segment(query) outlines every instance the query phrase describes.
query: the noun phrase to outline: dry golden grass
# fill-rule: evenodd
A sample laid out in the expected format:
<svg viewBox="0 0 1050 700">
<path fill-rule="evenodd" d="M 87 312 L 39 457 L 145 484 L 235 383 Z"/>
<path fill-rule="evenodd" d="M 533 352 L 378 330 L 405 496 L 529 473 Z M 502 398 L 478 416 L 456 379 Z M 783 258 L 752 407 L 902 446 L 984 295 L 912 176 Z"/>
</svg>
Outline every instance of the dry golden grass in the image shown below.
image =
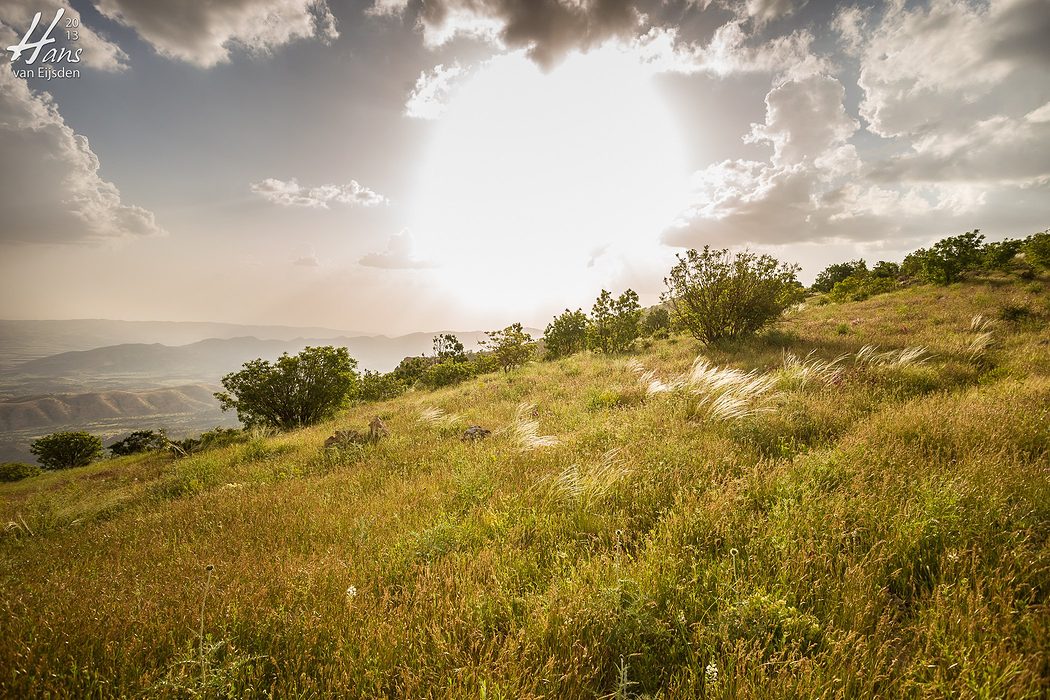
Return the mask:
<svg viewBox="0 0 1050 700">
<path fill-rule="evenodd" d="M 0 628 L 0 693 L 10 697 L 458 697 L 486 698 L 705 697 L 907 697 L 1038 698 L 1050 684 L 1048 592 L 1050 588 L 1050 312 L 1046 282 L 989 281 L 942 288 L 915 288 L 852 304 L 806 307 L 757 339 L 705 348 L 682 336 L 654 343 L 631 359 L 586 354 L 478 378 L 457 387 L 354 408 L 330 424 L 290 434 L 264 436 L 176 461 L 161 455 L 125 458 L 0 486 L 0 563 L 5 607 Z M 359 428 L 380 414 L 392 433 L 378 444 L 345 453 L 324 452 L 323 441 L 336 429 Z M 717 419 L 696 410 L 733 391 L 755 410 Z M 1021 321 L 972 326 L 973 316 L 991 317 L 1005 304 L 1026 304 L 1034 313 Z M 458 437 L 472 423 L 494 431 L 488 439 L 463 443 Z M 879 361 L 854 361 L 864 346 L 878 346 Z M 974 356 L 972 341 L 985 331 L 995 339 Z"/>
</svg>

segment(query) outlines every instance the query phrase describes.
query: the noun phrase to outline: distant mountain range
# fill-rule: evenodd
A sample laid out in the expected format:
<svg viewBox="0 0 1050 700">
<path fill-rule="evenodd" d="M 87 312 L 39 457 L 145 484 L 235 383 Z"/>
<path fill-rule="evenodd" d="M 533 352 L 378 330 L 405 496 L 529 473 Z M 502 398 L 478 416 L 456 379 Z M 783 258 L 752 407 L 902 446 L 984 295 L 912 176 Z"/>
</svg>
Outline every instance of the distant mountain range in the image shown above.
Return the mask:
<svg viewBox="0 0 1050 700">
<path fill-rule="evenodd" d="M 221 339 L 250 336 L 261 338 L 283 340 L 362 335 L 356 332 L 318 327 L 301 327 L 229 324 L 206 322 L 146 322 L 97 319 L 79 319 L 75 320 L 0 320 L 0 370 L 33 359 L 70 351 L 85 350 L 114 345 L 136 343 L 159 343 L 167 345 L 183 345 L 211 338 Z"/>
<path fill-rule="evenodd" d="M 173 346 L 156 343 L 130 343 L 61 353 L 20 363 L 8 368 L 6 375 L 30 378 L 73 378 L 88 385 L 94 380 L 107 385 L 118 379 L 130 385 L 149 382 L 170 384 L 172 380 L 191 380 L 195 382 L 214 382 L 227 373 L 237 370 L 244 362 L 256 358 L 275 359 L 285 352 L 293 354 L 308 346 L 329 345 L 347 347 L 362 369 L 390 371 L 405 357 L 432 352 L 433 333 L 416 333 L 394 338 L 379 336 L 304 338 L 289 340 L 260 339 L 255 337 L 214 338 L 183 345 Z M 468 349 L 474 349 L 485 334 L 481 332 L 458 333 L 460 339 Z"/>
<path fill-rule="evenodd" d="M 218 387 L 202 385 L 186 385 L 177 387 L 138 392 L 118 390 L 114 391 L 22 397 L 0 401 L 0 431 L 5 432 L 64 425 L 85 425 L 115 419 L 187 414 L 212 414 L 214 421 L 223 419 L 218 404 L 212 395 Z"/>
<path fill-rule="evenodd" d="M 0 459 L 31 459 L 27 451 L 31 439 L 55 430 L 86 429 L 109 440 L 135 429 L 165 427 L 174 434 L 191 434 L 216 425 L 237 424 L 234 415 L 222 413 L 212 395 L 224 375 L 239 369 L 244 362 L 257 358 L 273 360 L 285 352 L 294 354 L 309 346 L 346 346 L 362 370 L 390 371 L 405 357 L 432 353 L 433 336 L 445 331 L 414 333 L 397 337 L 356 335 L 332 329 L 202 323 L 133 322 L 98 320 L 72 321 L 0 321 Z M 467 350 L 478 349 L 484 331 L 455 332 Z M 538 338 L 542 331 L 526 329 Z"/>
</svg>

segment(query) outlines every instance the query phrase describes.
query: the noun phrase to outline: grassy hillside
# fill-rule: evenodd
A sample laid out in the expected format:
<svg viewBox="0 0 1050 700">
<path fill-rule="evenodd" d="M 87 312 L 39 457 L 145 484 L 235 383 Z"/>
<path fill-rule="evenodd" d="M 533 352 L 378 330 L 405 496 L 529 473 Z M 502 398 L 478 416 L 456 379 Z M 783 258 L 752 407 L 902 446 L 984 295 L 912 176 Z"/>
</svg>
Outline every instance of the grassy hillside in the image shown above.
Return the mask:
<svg viewBox="0 0 1050 700">
<path fill-rule="evenodd" d="M 582 355 L 478 378 L 458 387 L 355 408 L 330 425 L 264 438 L 176 461 L 161 455 L 118 459 L 0 487 L 0 518 L 7 525 L 0 552 L 5 608 L 0 625 L 0 687 L 7 696 L 220 696 L 560 698 L 631 697 L 1043 697 L 1050 682 L 1050 329 L 1050 283 L 987 279 L 944 288 L 918 287 L 856 303 L 802 308 L 756 340 L 702 351 L 710 364 L 756 374 L 689 371 L 702 347 L 684 336 L 657 342 L 631 356 Z M 375 414 L 385 418 L 392 436 L 360 451 L 326 455 L 321 444 L 335 429 L 362 428 Z M 495 432 L 487 440 L 464 444 L 458 436 L 475 422 Z"/>
</svg>

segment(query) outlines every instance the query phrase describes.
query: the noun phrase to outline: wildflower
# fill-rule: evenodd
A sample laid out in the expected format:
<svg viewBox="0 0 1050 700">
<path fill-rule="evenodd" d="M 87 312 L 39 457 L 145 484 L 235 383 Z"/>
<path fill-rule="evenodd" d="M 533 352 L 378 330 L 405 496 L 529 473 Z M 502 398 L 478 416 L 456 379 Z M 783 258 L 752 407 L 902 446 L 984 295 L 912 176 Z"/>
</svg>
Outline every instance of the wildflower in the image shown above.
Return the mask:
<svg viewBox="0 0 1050 700">
<path fill-rule="evenodd" d="M 356 586 L 350 585 L 346 590 L 346 595 L 350 600 L 356 597 L 358 592 Z"/>
</svg>

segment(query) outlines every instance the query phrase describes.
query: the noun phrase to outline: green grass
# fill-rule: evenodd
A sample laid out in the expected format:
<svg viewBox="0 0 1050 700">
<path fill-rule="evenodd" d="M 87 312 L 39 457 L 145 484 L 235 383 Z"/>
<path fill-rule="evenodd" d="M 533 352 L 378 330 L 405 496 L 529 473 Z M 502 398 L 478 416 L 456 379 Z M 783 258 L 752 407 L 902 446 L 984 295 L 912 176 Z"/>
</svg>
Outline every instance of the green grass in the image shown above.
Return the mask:
<svg viewBox="0 0 1050 700">
<path fill-rule="evenodd" d="M 757 338 L 704 349 L 684 336 L 656 342 L 633 358 L 587 354 L 477 378 L 456 387 L 355 408 L 326 426 L 248 441 L 175 461 L 163 455 L 122 458 L 0 486 L 0 576 L 5 606 L 0 624 L 0 691 L 9 697 L 331 697 L 595 698 L 600 697 L 1039 698 L 1050 684 L 1050 338 L 1047 282 L 992 279 L 940 288 L 917 287 L 850 304 L 805 307 Z M 668 383 L 688 371 L 700 352 L 714 365 L 769 376 L 775 388 L 747 399 L 748 410 L 721 419 L 710 407 L 718 392 L 698 396 L 687 386 L 650 394 L 638 376 L 644 369 Z M 335 429 L 360 428 L 381 414 L 392 434 L 376 446 L 326 455 L 321 444 Z M 925 346 L 928 360 L 907 364 L 857 361 L 866 344 L 886 351 Z M 808 378 L 784 354 L 828 362 L 845 355 L 834 371 Z M 974 355 L 971 319 L 979 313 L 992 320 L 992 339 Z M 472 423 L 494 430 L 487 440 L 465 444 L 458 437 Z M 554 436 L 557 444 L 530 447 L 524 423 L 533 420 L 536 437 Z M 419 420 L 429 407 L 447 412 L 440 420 Z"/>
</svg>

